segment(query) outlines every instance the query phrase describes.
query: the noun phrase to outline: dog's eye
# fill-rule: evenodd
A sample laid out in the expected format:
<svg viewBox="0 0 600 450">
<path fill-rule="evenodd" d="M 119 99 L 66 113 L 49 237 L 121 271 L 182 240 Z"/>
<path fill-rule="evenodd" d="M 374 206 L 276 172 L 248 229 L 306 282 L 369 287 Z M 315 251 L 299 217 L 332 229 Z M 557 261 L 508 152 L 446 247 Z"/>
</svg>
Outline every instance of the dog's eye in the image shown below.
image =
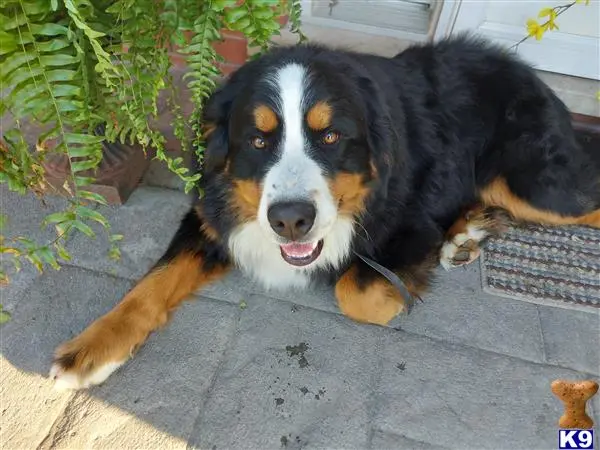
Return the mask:
<svg viewBox="0 0 600 450">
<path fill-rule="evenodd" d="M 262 137 L 256 136 L 258 137 L 254 137 L 251 141 L 253 147 L 257 149 L 263 149 L 266 147 L 266 143 L 264 139 Z"/>
<path fill-rule="evenodd" d="M 324 144 L 331 145 L 337 143 L 340 137 L 339 133 L 338 133 L 334 131 L 328 131 L 323 137 L 322 139 Z"/>
</svg>

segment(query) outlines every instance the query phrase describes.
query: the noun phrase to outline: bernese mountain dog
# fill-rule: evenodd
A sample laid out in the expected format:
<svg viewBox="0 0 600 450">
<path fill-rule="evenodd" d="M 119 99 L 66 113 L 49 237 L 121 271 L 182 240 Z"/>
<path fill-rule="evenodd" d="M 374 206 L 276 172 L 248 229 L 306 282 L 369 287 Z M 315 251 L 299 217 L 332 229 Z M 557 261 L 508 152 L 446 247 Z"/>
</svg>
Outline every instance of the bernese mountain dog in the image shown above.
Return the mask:
<svg viewBox="0 0 600 450">
<path fill-rule="evenodd" d="M 100 383 L 125 362 L 152 332 L 167 322 L 170 313 L 194 291 L 224 276 L 235 265 L 270 289 L 305 287 L 318 279 L 331 283 L 341 312 L 355 321 L 384 325 L 409 307 L 412 299 L 423 294 L 438 263 L 448 268 L 469 262 L 476 257 L 480 240 L 501 230 L 507 219 L 554 225 L 578 224 L 600 228 L 600 166 L 596 158 L 577 144 L 568 109 L 530 67 L 503 49 L 473 37 L 461 36 L 433 43 L 410 47 L 392 59 L 311 45 L 277 48 L 241 67 L 212 94 L 203 109 L 206 145 L 201 182 L 203 196 L 192 205 L 162 258 L 115 307 L 57 350 L 50 376 L 65 387 L 83 388 Z"/>
</svg>

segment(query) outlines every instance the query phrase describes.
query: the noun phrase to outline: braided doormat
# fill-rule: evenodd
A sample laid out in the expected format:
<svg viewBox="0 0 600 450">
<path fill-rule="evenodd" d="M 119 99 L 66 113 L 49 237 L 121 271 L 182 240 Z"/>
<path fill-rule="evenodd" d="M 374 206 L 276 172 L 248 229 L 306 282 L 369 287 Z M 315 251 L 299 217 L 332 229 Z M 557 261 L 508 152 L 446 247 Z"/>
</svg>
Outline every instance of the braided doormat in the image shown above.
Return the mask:
<svg viewBox="0 0 600 450">
<path fill-rule="evenodd" d="M 510 297 L 535 303 L 598 312 L 600 308 L 600 231 L 592 228 L 571 226 L 567 227 L 545 227 L 534 225 L 526 225 L 511 228 L 500 237 L 490 238 L 483 246 L 481 261 L 483 289 L 491 294 Z"/>
</svg>

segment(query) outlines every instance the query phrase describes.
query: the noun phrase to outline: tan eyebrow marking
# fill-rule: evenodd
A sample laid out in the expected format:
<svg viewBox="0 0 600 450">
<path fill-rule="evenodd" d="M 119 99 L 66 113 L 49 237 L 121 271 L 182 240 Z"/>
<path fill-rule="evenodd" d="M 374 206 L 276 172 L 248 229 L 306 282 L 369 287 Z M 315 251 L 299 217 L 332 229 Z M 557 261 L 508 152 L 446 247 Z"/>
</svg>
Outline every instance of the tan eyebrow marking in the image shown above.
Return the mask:
<svg viewBox="0 0 600 450">
<path fill-rule="evenodd" d="M 325 101 L 319 101 L 308 111 L 306 119 L 309 127 L 313 130 L 318 131 L 323 130 L 327 128 L 331 125 L 332 117 L 332 108 L 330 104 Z"/>
<path fill-rule="evenodd" d="M 254 115 L 255 125 L 257 129 L 261 131 L 266 133 L 274 131 L 278 125 L 278 121 L 277 117 L 275 113 L 272 109 L 265 105 L 260 105 L 255 108 L 253 113 Z"/>
</svg>

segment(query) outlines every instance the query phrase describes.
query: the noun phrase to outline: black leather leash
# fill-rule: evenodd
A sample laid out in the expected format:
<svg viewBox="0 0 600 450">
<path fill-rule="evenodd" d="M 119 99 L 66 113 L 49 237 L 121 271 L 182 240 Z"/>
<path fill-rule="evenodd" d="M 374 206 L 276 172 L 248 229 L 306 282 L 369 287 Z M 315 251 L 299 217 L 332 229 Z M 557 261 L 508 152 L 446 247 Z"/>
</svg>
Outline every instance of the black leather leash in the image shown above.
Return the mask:
<svg viewBox="0 0 600 450">
<path fill-rule="evenodd" d="M 407 288 L 405 284 L 395 273 L 371 259 L 367 257 L 356 252 L 353 253 L 372 268 L 378 272 L 383 276 L 394 286 L 399 290 L 404 299 L 406 303 L 406 308 L 407 314 L 411 312 L 415 302 L 415 298 L 411 294 Z"/>
</svg>

